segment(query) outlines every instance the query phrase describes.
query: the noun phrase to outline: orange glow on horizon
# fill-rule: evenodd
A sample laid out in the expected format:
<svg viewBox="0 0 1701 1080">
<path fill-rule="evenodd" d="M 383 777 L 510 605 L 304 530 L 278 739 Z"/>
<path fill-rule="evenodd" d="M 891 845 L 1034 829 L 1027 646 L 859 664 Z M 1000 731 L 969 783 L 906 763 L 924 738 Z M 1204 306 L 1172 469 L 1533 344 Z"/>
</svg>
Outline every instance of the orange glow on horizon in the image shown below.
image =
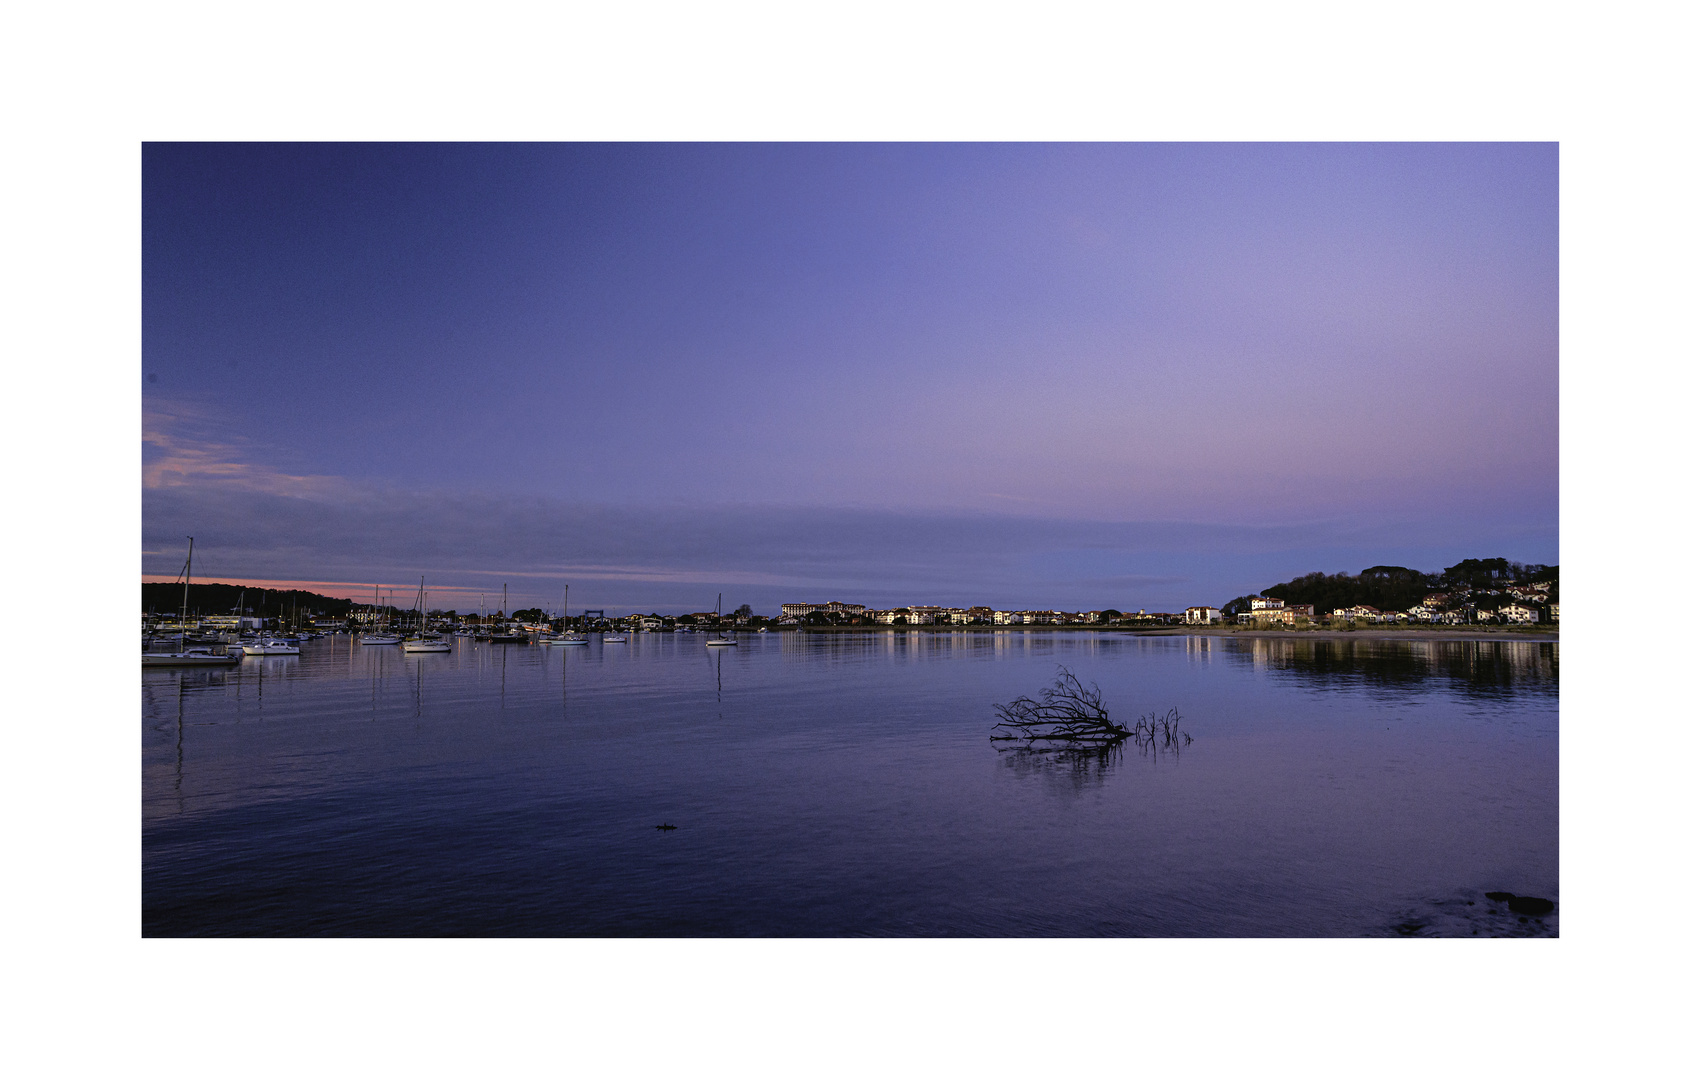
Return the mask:
<svg viewBox="0 0 1701 1080">
<path fill-rule="evenodd" d="M 193 584 L 217 584 L 264 590 L 298 590 L 369 605 L 373 599 L 374 583 L 255 579 L 221 577 L 214 581 L 197 581 Z M 427 584 L 427 605 L 434 609 L 459 609 L 465 604 L 476 610 L 481 594 L 493 611 L 501 603 L 501 592 L 493 594 L 488 590 L 450 586 L 432 586 Z M 419 582 L 376 583 L 377 590 L 385 596 L 386 602 L 394 606 L 410 607 Z M 170 583 L 181 581 L 180 575 L 142 574 L 143 583 Z M 517 607 L 539 606 L 519 594 L 510 592 L 510 603 Z"/>
</svg>

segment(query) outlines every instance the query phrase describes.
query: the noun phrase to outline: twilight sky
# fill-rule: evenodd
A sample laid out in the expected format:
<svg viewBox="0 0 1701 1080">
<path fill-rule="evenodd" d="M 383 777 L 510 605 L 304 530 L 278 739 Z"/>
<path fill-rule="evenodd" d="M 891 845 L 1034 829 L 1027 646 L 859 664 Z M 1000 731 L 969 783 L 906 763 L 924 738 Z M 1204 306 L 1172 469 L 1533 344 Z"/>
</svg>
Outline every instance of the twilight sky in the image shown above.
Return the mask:
<svg viewBox="0 0 1701 1080">
<path fill-rule="evenodd" d="M 423 573 L 437 606 L 477 607 L 480 591 L 556 608 L 569 581 L 574 605 L 663 612 L 799 600 L 1165 610 L 1223 601 L 1311 570 L 1354 571 L 1382 562 L 1434 569 L 1470 556 L 1558 562 L 1558 156 L 1555 144 L 145 145 L 143 155 L 143 578 L 174 577 L 193 533 L 197 580 L 288 582 L 358 598 L 379 582 L 409 593 Z"/>
</svg>

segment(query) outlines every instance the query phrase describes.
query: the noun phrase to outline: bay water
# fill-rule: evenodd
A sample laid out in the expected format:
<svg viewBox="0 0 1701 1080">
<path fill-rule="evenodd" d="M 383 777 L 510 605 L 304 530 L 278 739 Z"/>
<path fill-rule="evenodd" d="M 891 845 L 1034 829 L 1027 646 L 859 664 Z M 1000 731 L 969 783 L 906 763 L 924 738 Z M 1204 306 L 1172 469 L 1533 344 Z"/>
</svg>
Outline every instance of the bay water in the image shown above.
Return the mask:
<svg viewBox="0 0 1701 1080">
<path fill-rule="evenodd" d="M 580 648 L 455 641 L 451 654 L 408 654 L 341 635 L 303 643 L 300 657 L 248 657 L 231 670 L 142 671 L 143 929 L 145 936 L 1552 936 L 1559 915 L 1519 917 L 1487 892 L 1558 899 L 1558 642 L 1313 636 L 1143 636 L 1089 631 L 964 631 L 741 635 L 736 649 L 706 648 L 701 634 L 641 634 Z M 989 740 L 996 704 L 1047 687 L 1062 667 L 1099 686 L 1114 720 L 1177 709 L 1192 742 L 1169 752 L 1134 745 L 1102 755 L 1005 752 Z"/>
</svg>

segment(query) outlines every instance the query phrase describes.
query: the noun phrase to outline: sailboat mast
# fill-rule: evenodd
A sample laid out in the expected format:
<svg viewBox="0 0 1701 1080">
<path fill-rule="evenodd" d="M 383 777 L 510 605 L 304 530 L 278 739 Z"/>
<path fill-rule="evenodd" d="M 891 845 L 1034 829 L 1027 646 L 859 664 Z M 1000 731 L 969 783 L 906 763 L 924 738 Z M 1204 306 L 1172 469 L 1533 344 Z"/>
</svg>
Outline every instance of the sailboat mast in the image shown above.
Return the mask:
<svg viewBox="0 0 1701 1080">
<path fill-rule="evenodd" d="M 184 591 L 183 600 L 179 615 L 180 639 L 178 652 L 182 653 L 184 646 L 185 620 L 187 616 L 190 578 L 192 574 L 192 559 L 194 538 L 189 536 L 189 548 L 184 571 Z"/>
</svg>

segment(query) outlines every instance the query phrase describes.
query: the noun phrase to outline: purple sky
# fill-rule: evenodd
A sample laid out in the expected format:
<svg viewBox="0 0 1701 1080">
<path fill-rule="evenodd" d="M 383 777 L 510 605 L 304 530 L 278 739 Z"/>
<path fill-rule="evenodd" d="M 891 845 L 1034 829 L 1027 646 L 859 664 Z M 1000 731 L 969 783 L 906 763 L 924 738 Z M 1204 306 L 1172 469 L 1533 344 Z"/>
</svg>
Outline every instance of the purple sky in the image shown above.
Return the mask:
<svg viewBox="0 0 1701 1080">
<path fill-rule="evenodd" d="M 576 606 L 672 611 L 801 600 L 1174 610 L 1254 591 L 1304 572 L 1397 563 L 1433 570 L 1468 556 L 1558 562 L 1558 153 L 1555 144 L 1277 145 L 151 145 L 143 151 L 143 574 L 173 576 L 194 533 L 198 579 L 411 584 L 422 574 L 447 607 L 508 582 L 512 599 L 557 606 L 566 580 Z"/>
</svg>

